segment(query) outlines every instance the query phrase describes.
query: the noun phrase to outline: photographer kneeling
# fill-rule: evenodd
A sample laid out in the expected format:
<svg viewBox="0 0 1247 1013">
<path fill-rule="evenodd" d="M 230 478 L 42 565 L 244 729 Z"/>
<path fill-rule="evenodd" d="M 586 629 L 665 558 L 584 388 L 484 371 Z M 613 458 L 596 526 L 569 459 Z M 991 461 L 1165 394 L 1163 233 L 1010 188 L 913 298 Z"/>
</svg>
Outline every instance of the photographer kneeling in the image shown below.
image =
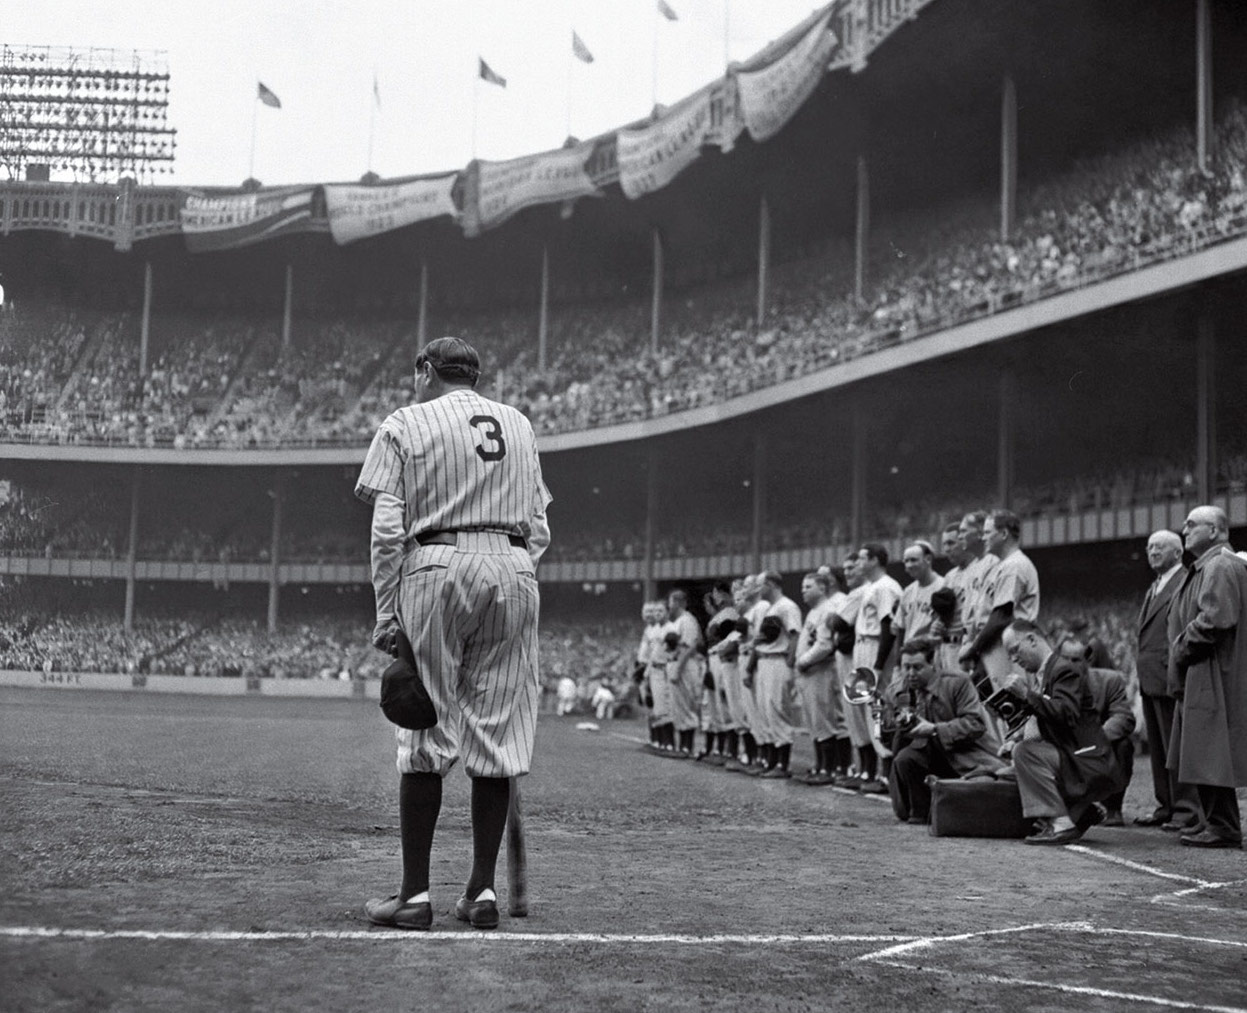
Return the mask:
<svg viewBox="0 0 1247 1013">
<path fill-rule="evenodd" d="M 977 770 L 996 770 L 1004 765 L 997 755 L 1000 743 L 989 726 L 978 694 L 971 680 L 964 674 L 937 671 L 934 662 L 938 646 L 935 640 L 919 637 L 903 643 L 900 665 L 901 685 L 895 692 L 895 718 L 897 735 L 889 785 L 897 818 L 916 824 L 928 823 L 931 793 L 925 779 L 930 775 L 942 778 L 958 778 Z"/>
<path fill-rule="evenodd" d="M 1104 820 L 1104 812 L 1097 804 L 1121 788 L 1119 765 L 1101 724 L 1101 720 L 1084 661 L 1062 657 L 1037 625 L 1026 620 L 1015 620 L 1003 633 L 1003 643 L 1010 660 L 1031 675 L 1011 674 L 1001 687 L 1025 701 L 1032 714 L 1012 753 L 1024 817 L 1038 821 L 1040 829 L 1025 840 L 1030 845 L 1063 845 L 1077 840 L 1092 826 Z"/>
</svg>

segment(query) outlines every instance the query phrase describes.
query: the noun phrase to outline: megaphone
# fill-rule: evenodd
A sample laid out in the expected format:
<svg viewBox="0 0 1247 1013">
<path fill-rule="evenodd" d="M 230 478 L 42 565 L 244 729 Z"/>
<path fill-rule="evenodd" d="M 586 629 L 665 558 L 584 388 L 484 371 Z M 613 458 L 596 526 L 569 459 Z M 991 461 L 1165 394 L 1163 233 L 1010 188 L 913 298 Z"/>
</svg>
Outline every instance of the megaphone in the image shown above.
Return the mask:
<svg viewBox="0 0 1247 1013">
<path fill-rule="evenodd" d="M 855 669 L 851 677 L 842 688 L 842 693 L 846 702 L 852 705 L 869 705 L 878 701 L 878 674 L 871 668 L 863 666 Z"/>
</svg>

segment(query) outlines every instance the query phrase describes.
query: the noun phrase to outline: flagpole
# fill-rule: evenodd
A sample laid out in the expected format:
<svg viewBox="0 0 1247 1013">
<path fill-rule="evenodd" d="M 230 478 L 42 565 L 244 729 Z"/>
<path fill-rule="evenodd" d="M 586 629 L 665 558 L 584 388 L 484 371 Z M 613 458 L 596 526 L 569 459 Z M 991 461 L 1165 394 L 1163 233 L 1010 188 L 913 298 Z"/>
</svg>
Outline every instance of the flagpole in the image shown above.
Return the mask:
<svg viewBox="0 0 1247 1013">
<path fill-rule="evenodd" d="M 367 171 L 371 174 L 373 166 L 373 159 L 377 97 L 377 85 L 376 70 L 374 65 L 373 86 L 373 93 L 369 102 L 370 110 L 370 118 L 367 163 Z"/>
<path fill-rule="evenodd" d="M 660 14 L 655 6 L 653 13 L 653 42 L 652 65 L 652 93 L 651 112 L 657 105 L 658 69 L 659 23 Z"/>
<path fill-rule="evenodd" d="M 724 0 L 724 53 L 725 65 L 731 64 L 730 49 L 730 12 L 731 0 Z"/>
<path fill-rule="evenodd" d="M 573 48 L 569 51 L 567 61 L 567 96 L 566 119 L 566 129 L 565 138 L 572 137 L 572 86 L 573 64 L 575 59 L 574 48 L 574 43 Z"/>
<path fill-rule="evenodd" d="M 253 96 L 253 110 L 251 136 L 250 155 L 248 178 L 255 179 L 254 170 L 258 112 L 259 93 L 258 84 L 255 93 Z"/>
<path fill-rule="evenodd" d="M 474 78 L 473 93 L 471 137 L 471 145 L 472 159 L 475 160 L 477 156 L 477 125 L 479 98 L 480 72 L 480 68 L 478 64 L 477 72 Z"/>
</svg>

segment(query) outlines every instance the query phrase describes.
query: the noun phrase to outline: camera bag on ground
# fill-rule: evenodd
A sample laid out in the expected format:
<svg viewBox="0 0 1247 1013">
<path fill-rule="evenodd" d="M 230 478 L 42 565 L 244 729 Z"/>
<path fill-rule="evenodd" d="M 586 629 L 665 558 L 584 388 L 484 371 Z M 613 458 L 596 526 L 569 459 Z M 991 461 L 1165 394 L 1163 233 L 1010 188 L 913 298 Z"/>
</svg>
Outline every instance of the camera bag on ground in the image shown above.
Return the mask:
<svg viewBox="0 0 1247 1013">
<path fill-rule="evenodd" d="M 1023 817 L 1019 791 L 1015 781 L 986 778 L 966 779 L 935 779 L 931 780 L 930 835 L 940 837 L 1023 838 L 1031 832 L 1030 823 Z"/>
</svg>

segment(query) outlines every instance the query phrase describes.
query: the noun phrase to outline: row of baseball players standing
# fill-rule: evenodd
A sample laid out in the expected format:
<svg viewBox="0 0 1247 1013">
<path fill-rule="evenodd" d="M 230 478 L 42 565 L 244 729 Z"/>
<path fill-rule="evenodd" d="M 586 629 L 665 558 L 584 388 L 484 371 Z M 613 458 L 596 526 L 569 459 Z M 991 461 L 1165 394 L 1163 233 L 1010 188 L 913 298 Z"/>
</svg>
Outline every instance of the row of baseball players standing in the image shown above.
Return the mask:
<svg viewBox="0 0 1247 1013">
<path fill-rule="evenodd" d="M 941 548 L 954 566 L 941 578 L 932 568 L 934 549 L 921 540 L 905 548 L 903 565 L 913 580 L 903 590 L 887 573 L 885 548 L 868 542 L 837 571 L 826 567 L 803 577 L 804 622 L 775 573 L 764 573 L 709 592 L 706 663 L 700 660 L 701 633 L 682 591 L 648 607 L 637 668 L 652 700 L 651 747 L 666 756 L 689 758 L 699 721 L 707 736 L 700 759 L 767 778 L 786 778 L 795 728 L 785 704 L 793 690 L 815 749 L 815 765 L 801 780 L 883 793 L 878 762 L 902 746 L 891 773 L 892 797 L 910 822 L 926 822 L 930 798 L 925 775 L 963 776 L 984 771 L 1017 779 L 1024 815 L 1037 823 L 1030 844 L 1068 844 L 1104 817 L 1121 826 L 1120 806 L 1131 772 L 1129 734 L 1133 727 L 1122 674 L 1093 666 L 1091 646 L 1075 636 L 1054 644 L 1037 623 L 1040 601 L 1038 571 L 1019 546 L 1020 522 L 1010 511 L 974 512 L 943 531 Z M 1247 554 L 1231 552 L 1226 512 L 1211 504 L 1192 509 L 1180 534 L 1158 530 L 1147 542 L 1148 563 L 1157 575 L 1140 611 L 1138 673 L 1157 806 L 1134 823 L 1179 832 L 1181 843 L 1199 847 L 1241 847 L 1242 835 L 1236 788 L 1247 783 Z M 907 690 L 913 725 L 882 736 L 868 704 L 850 702 L 865 668 L 887 702 Z M 1034 718 L 1010 731 L 983 710 L 979 699 L 1002 687 L 1024 698 Z M 1088 729 L 1117 756 L 1104 776 L 1091 777 L 1084 743 Z M 899 680 L 891 675 L 900 656 L 906 660 Z M 996 753 L 1013 761 L 1009 770 L 992 760 Z"/>
<path fill-rule="evenodd" d="M 716 587 L 706 596 L 707 634 L 705 641 L 682 590 L 645 607 L 637 673 L 651 706 L 651 747 L 665 756 L 693 758 L 696 729 L 705 731 L 705 744 L 696 758 L 767 778 L 790 778 L 790 754 L 799 721 L 814 741 L 815 764 L 800 780 L 812 785 L 832 784 L 878 793 L 886 792 L 879 761 L 890 755 L 869 702 L 849 703 L 863 668 L 870 669 L 880 691 L 891 685 L 903 643 L 921 638 L 937 643 L 936 669 L 949 672 L 974 671 L 983 686 L 1009 675 L 1010 661 L 1002 642 L 1003 631 L 1014 619 L 1036 620 L 1040 605 L 1038 571 L 1020 547 L 1020 519 L 1010 511 L 974 512 L 943 531 L 941 549 L 954 565 L 943 577 L 934 570 L 935 550 L 927 541 L 916 541 L 905 549 L 902 562 L 912 580 L 904 588 L 886 572 L 890 556 L 883 544 L 868 542 L 836 568 L 824 567 L 803 576 L 802 589 L 807 615 L 783 593 L 780 575 L 769 571 Z M 796 722 L 788 699 L 794 695 L 799 703 Z"/>
</svg>

